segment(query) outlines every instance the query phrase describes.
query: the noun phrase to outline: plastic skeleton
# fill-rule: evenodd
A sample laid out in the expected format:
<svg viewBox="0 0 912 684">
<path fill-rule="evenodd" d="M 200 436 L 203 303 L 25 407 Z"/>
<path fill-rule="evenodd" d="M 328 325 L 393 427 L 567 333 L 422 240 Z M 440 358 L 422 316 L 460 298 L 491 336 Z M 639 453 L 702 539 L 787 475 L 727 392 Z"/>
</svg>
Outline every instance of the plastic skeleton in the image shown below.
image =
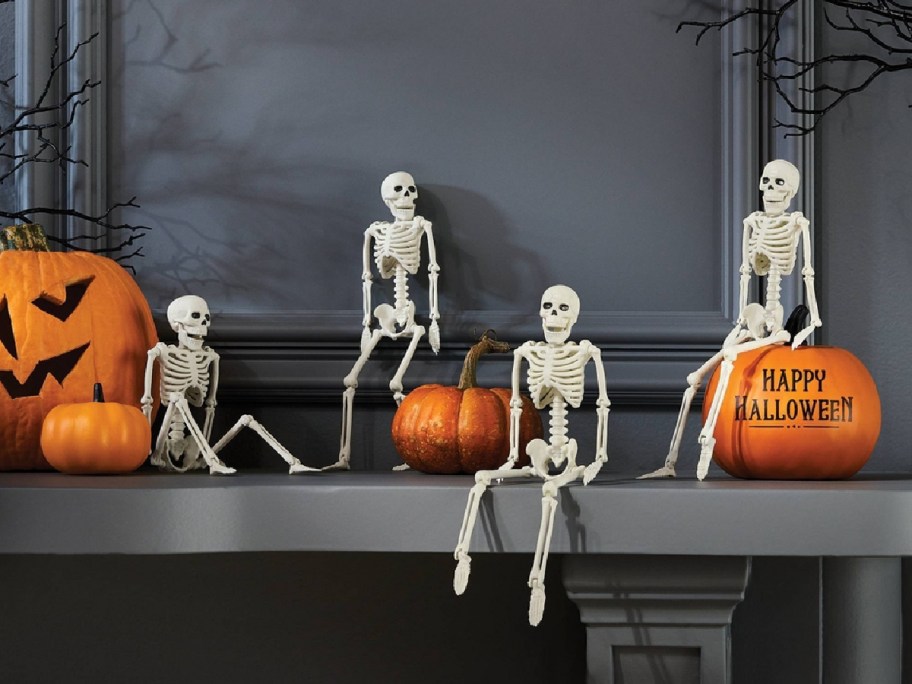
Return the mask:
<svg viewBox="0 0 912 684">
<path fill-rule="evenodd" d="M 326 469 L 349 469 L 353 403 L 359 375 L 381 338 L 410 340 L 408 348 L 389 386 L 397 405 L 403 400 L 403 377 L 426 328 L 415 322 L 415 304 L 409 298 L 409 276 L 417 273 L 421 264 L 421 240 L 426 237 L 428 254 L 430 328 L 427 332 L 430 345 L 435 354 L 439 352 L 440 342 L 438 320 L 437 283 L 439 271 L 431 223 L 415 213 L 418 191 L 412 176 L 404 172 L 396 172 L 386 177 L 381 185 L 381 196 L 394 218 L 394 222 L 374 222 L 365 230 L 363 248 L 363 326 L 360 355 L 349 374 L 344 378 L 343 409 L 339 461 Z M 380 326 L 371 330 L 372 320 L 371 311 L 372 259 L 381 278 L 394 280 L 395 304 L 380 304 L 372 312 Z"/>
<path fill-rule="evenodd" d="M 215 455 L 245 427 L 253 429 L 289 464 L 291 473 L 318 470 L 304 465 L 292 455 L 258 422 L 248 415 L 242 416 L 217 444 L 209 446 L 213 423 L 219 374 L 219 355 L 204 343 L 211 320 L 208 304 L 200 297 L 188 295 L 174 300 L 167 309 L 167 318 L 172 328 L 178 335 L 178 346 L 159 343 L 148 352 L 142 405 L 144 413 L 151 421 L 153 367 L 157 359 L 161 368 L 160 391 L 161 403 L 167 408 L 151 457 L 151 463 L 165 470 L 177 472 L 206 468 L 213 474 L 228 474 L 236 472 Z M 205 421 L 201 430 L 191 412 L 191 407 L 205 407 Z"/>
<path fill-rule="evenodd" d="M 454 556 L 458 562 L 454 578 L 454 589 L 458 596 L 465 592 L 470 572 L 469 548 L 480 502 L 486 490 L 495 480 L 536 477 L 543 478 L 541 520 L 535 555 L 528 582 L 531 592 L 529 614 L 530 624 L 537 625 L 542 618 L 545 601 L 544 587 L 546 567 L 560 488 L 582 477 L 585 486 L 593 479 L 607 460 L 607 423 L 610 406 L 599 349 L 587 341 L 576 343 L 567 341 L 579 313 L 579 300 L 574 290 L 562 285 L 547 288 L 543 296 L 540 310 L 546 342 L 525 342 L 515 350 L 513 366 L 509 458 L 500 469 L 476 472 L 476 483 L 470 492 Z M 578 409 L 583 398 L 585 367 L 590 360 L 595 364 L 598 385 L 596 459 L 585 467 L 576 464 L 577 441 L 567 437 L 567 405 Z M 532 464 L 519 469 L 512 468 L 518 457 L 519 429 L 522 406 L 519 387 L 522 360 L 528 364 L 527 381 L 529 392 L 536 408 L 548 408 L 550 413 L 549 441 L 533 439 L 526 448 Z M 551 467 L 564 469 L 552 474 Z"/>
<path fill-rule="evenodd" d="M 763 193 L 764 211 L 751 213 L 743 222 L 742 263 L 740 269 L 740 316 L 718 352 L 696 371 L 687 377 L 688 387 L 684 395 L 665 466 L 643 477 L 674 477 L 679 448 L 691 402 L 699 386 L 721 364 L 720 380 L 698 440 L 701 447 L 697 475 L 700 480 L 704 479 L 708 471 L 715 443 L 714 432 L 720 409 L 737 356 L 745 351 L 788 342 L 791 336 L 783 327 L 783 309 L 780 299 L 781 278 L 791 274 L 796 264 L 799 238 L 803 249 L 804 265 L 801 271 L 804 280 L 807 302 L 811 317 L 810 323 L 791 339 L 792 349 L 796 348 L 818 327 L 822 325 L 816 301 L 808 220 L 799 212 L 785 213 L 798 190 L 801 177 L 796 167 L 784 160 L 774 160 L 764 167 L 759 188 Z M 766 305 L 747 302 L 751 271 L 766 277 Z"/>
</svg>

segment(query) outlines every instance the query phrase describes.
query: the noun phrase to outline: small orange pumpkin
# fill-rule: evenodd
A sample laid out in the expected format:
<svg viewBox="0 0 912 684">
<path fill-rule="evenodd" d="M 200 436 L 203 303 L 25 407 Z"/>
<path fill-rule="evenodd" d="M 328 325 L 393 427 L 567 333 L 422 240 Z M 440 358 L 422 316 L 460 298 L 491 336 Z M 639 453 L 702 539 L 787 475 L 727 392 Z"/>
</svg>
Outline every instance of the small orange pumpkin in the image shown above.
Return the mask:
<svg viewBox="0 0 912 684">
<path fill-rule="evenodd" d="M 149 422 L 140 409 L 133 406 L 104 401 L 102 385 L 97 382 L 94 387 L 94 401 L 86 403 L 61 404 L 50 410 L 43 423 L 40 440 L 43 453 L 50 464 L 59 471 L 72 474 L 124 473 L 133 471 L 143 464 L 151 449 L 151 428 Z"/>
<path fill-rule="evenodd" d="M 49 252 L 39 225 L 21 225 L 0 230 L 0 470 L 30 470 L 51 468 L 41 453 L 39 441 L 43 419 L 55 405 L 79 401 L 87 387 L 102 381 L 111 401 L 139 406 L 148 351 L 158 341 L 149 305 L 133 278 L 114 260 L 87 252 Z"/>
<path fill-rule="evenodd" d="M 444 474 L 468 473 L 501 467 L 509 456 L 511 390 L 506 388 L 485 389 L 477 386 L 476 370 L 479 356 L 492 351 L 507 352 L 510 346 L 492 339 L 487 333 L 471 348 L 466 356 L 458 386 L 423 385 L 410 392 L 402 402 L 393 419 L 392 438 L 398 452 L 409 466 L 422 472 Z M 525 451 L 528 442 L 543 435 L 542 420 L 530 398 L 522 395 L 523 408 L 520 420 L 519 456 L 516 466 L 526 465 L 529 461 Z"/>
<path fill-rule="evenodd" d="M 714 459 L 728 474 L 743 478 L 779 479 L 841 479 L 851 477 L 867 462 L 878 438 L 881 424 L 881 407 L 876 385 L 862 362 L 845 349 L 829 346 L 806 346 L 795 349 L 783 344 L 738 354 L 720 411 L 715 431 Z M 716 390 L 720 372 L 718 368 L 707 386 L 703 409 L 704 422 Z"/>
</svg>

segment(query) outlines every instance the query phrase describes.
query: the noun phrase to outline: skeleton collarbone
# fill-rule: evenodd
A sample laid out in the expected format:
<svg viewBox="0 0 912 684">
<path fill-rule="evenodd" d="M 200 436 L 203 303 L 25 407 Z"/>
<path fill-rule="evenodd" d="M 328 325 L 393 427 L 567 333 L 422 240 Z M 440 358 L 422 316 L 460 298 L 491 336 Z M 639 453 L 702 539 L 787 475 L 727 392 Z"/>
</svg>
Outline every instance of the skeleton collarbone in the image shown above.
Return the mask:
<svg viewBox="0 0 912 684">
<path fill-rule="evenodd" d="M 171 395 L 176 392 L 184 396 L 191 405 L 201 407 L 208 395 L 211 376 L 211 365 L 218 357 L 217 353 L 207 346 L 199 350 L 184 349 L 178 346 L 159 343 L 161 368 L 161 392 L 162 402 L 167 404 Z"/>
<path fill-rule="evenodd" d="M 390 222 L 377 222 L 371 225 L 369 231 L 374 240 L 373 251 L 375 264 L 382 278 L 387 279 L 394 276 L 399 266 L 412 275 L 416 274 L 420 266 L 420 252 L 421 238 L 424 232 L 424 218 L 415 215 L 414 219 Z"/>
<path fill-rule="evenodd" d="M 551 404 L 557 394 L 571 407 L 578 408 L 582 401 L 584 390 L 584 370 L 590 356 L 590 342 L 584 340 L 579 344 L 572 342 L 554 345 L 545 342 L 527 343 L 520 350 L 528 365 L 527 384 L 532 399 L 536 407 L 540 409 Z"/>
<path fill-rule="evenodd" d="M 750 229 L 748 239 L 748 255 L 751 266 L 760 277 L 772 273 L 788 275 L 792 272 L 796 260 L 797 246 L 800 233 L 801 212 L 796 212 L 774 216 L 761 212 L 756 212 L 749 217 Z"/>
</svg>

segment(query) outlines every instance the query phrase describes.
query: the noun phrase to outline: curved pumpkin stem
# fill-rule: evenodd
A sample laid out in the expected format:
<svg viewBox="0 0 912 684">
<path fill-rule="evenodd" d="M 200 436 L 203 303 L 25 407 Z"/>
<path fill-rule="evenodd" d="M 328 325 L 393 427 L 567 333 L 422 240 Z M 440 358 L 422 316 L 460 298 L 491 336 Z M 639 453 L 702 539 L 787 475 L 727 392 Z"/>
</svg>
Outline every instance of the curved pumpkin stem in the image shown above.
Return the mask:
<svg viewBox="0 0 912 684">
<path fill-rule="evenodd" d="M 46 252 L 50 250 L 43 228 L 37 224 L 18 224 L 0 229 L 0 251 L 42 251 Z"/>
<path fill-rule="evenodd" d="M 510 347 L 508 343 L 502 342 L 493 337 L 493 331 L 489 330 L 482 335 L 479 341 L 471 347 L 466 355 L 458 384 L 457 389 L 462 390 L 477 387 L 477 366 L 478 360 L 483 354 L 491 352 L 503 353 L 509 351 Z"/>
</svg>

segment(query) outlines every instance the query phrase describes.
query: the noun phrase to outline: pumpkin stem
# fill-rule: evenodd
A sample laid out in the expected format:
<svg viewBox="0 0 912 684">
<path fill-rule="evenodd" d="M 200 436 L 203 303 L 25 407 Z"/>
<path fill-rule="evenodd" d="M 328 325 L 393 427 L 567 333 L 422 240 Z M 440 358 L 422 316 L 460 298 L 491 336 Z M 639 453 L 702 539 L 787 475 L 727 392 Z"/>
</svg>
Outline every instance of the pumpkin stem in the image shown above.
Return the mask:
<svg viewBox="0 0 912 684">
<path fill-rule="evenodd" d="M 493 335 L 493 331 L 487 329 L 478 342 L 471 347 L 466 355 L 458 384 L 457 389 L 462 390 L 477 387 L 477 364 L 478 360 L 483 354 L 491 352 L 506 352 L 510 350 L 509 344 L 497 340 Z"/>
<path fill-rule="evenodd" d="M 0 251 L 33 251 L 46 252 L 50 250 L 43 228 L 38 224 L 18 224 L 0 229 Z"/>
<path fill-rule="evenodd" d="M 103 403 L 105 401 L 104 396 L 102 383 L 94 383 L 93 394 L 93 402 Z"/>
</svg>

